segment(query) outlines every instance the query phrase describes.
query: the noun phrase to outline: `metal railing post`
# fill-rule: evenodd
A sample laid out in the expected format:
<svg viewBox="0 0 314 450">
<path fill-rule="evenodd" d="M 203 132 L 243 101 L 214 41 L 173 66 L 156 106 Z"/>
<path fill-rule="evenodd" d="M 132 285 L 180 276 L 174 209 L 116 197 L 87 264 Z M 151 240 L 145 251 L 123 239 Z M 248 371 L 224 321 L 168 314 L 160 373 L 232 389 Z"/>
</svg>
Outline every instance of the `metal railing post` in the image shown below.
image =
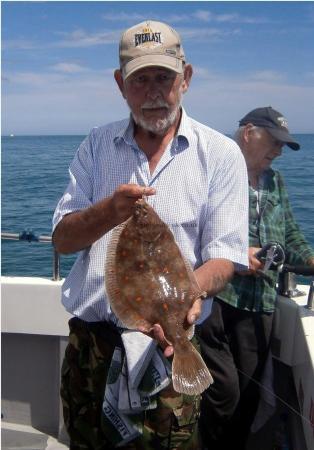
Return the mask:
<svg viewBox="0 0 314 450">
<path fill-rule="evenodd" d="M 314 290 L 314 282 L 313 280 L 310 284 L 310 288 L 309 292 L 308 297 L 306 308 L 313 310 L 313 306 Z"/>
<path fill-rule="evenodd" d="M 52 237 L 44 235 L 37 236 L 31 231 L 24 231 L 21 233 L 17 233 L 1 232 L 1 239 L 10 240 L 22 241 L 26 241 L 30 243 L 33 242 L 48 243 L 52 244 Z M 60 256 L 53 246 L 53 274 L 52 281 L 58 281 L 61 279 L 60 274 Z"/>
<path fill-rule="evenodd" d="M 53 276 L 52 280 L 54 281 L 58 281 L 61 279 L 60 276 L 60 257 L 58 252 L 53 248 Z"/>
</svg>

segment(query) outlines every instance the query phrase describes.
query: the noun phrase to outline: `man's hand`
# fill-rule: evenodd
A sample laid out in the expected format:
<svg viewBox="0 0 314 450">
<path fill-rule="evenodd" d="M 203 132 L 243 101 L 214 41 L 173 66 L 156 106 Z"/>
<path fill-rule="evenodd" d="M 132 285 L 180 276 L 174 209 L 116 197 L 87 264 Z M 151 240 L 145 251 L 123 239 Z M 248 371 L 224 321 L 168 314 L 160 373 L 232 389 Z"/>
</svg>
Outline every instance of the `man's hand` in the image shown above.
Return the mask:
<svg viewBox="0 0 314 450">
<path fill-rule="evenodd" d="M 262 248 L 250 247 L 249 248 L 248 256 L 249 258 L 249 270 L 245 271 L 238 271 L 237 274 L 243 276 L 247 276 L 251 275 L 258 276 L 258 271 L 262 269 L 264 265 L 261 261 L 256 258 L 256 253 Z"/>
<path fill-rule="evenodd" d="M 144 196 L 149 196 L 155 194 L 155 189 L 150 187 L 145 187 L 134 184 L 122 184 L 116 189 L 111 197 L 111 201 L 112 211 L 117 225 L 123 222 L 129 218 L 132 214 L 134 205 L 136 201 Z"/>
<path fill-rule="evenodd" d="M 165 337 L 164 332 L 160 324 L 154 324 L 151 331 L 148 333 L 144 333 L 158 341 L 159 346 L 163 349 L 165 357 L 169 357 L 173 355 L 174 350 L 172 345 L 167 341 Z M 189 325 L 193 325 L 201 315 L 202 305 L 202 300 L 199 298 L 194 301 L 194 302 L 187 314 L 187 321 Z M 142 329 L 141 331 L 145 332 Z"/>
<path fill-rule="evenodd" d="M 81 250 L 87 248 L 109 231 L 130 217 L 133 211 L 134 203 L 141 197 L 155 194 L 155 189 L 133 184 L 124 184 L 119 186 L 111 196 L 104 199 L 83 210 L 74 212 L 64 216 L 62 220 L 57 226 L 53 235 L 53 244 L 56 250 L 60 253 L 73 253 Z"/>
<path fill-rule="evenodd" d="M 314 266 L 314 257 L 309 258 L 306 262 L 306 264 L 310 266 Z"/>
</svg>

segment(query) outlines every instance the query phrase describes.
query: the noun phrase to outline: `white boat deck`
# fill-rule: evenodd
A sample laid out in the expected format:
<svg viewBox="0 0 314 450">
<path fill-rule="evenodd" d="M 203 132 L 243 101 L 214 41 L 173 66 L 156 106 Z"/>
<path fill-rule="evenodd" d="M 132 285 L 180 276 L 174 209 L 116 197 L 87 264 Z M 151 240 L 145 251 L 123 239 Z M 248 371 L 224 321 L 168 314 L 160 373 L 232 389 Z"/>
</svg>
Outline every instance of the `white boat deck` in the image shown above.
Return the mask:
<svg viewBox="0 0 314 450">
<path fill-rule="evenodd" d="M 30 426 L 6 422 L 1 422 L 1 448 L 5 450 L 61 450 L 68 449 L 68 446 L 60 442 L 52 436 L 43 433 Z"/>
<path fill-rule="evenodd" d="M 2 315 L 1 319 L 2 335 L 2 449 L 7 450 L 19 449 L 32 450 L 59 450 L 68 448 L 66 444 L 67 438 L 64 428 L 59 396 L 60 376 L 60 369 L 67 340 L 69 315 L 60 303 L 62 280 L 57 282 L 42 278 L 14 277 L 1 277 L 2 291 Z M 289 369 L 292 374 L 297 399 L 295 405 L 299 412 L 295 415 L 298 420 L 292 420 L 290 425 L 293 430 L 292 436 L 297 436 L 291 450 L 314 450 L 314 311 L 305 308 L 309 286 L 302 285 L 298 288 L 306 294 L 295 298 L 278 297 L 276 316 L 277 321 L 274 338 L 274 355 L 277 360 Z M 254 443 L 252 449 L 269 450 Z"/>
</svg>

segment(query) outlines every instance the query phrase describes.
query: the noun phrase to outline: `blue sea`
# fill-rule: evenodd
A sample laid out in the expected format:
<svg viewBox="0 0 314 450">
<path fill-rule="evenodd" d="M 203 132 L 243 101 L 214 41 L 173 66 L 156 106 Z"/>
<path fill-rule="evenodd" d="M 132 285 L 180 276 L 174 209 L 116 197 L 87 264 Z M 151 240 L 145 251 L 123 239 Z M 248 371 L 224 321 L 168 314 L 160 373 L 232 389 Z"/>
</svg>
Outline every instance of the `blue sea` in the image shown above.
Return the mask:
<svg viewBox="0 0 314 450">
<path fill-rule="evenodd" d="M 20 233 L 24 231 L 31 231 L 37 236 L 51 234 L 51 221 L 54 209 L 68 182 L 68 167 L 76 150 L 84 136 L 14 136 L 2 138 L 2 232 Z M 274 167 L 280 170 L 284 176 L 295 216 L 301 228 L 309 242 L 314 248 L 314 134 L 294 135 L 301 145 L 301 151 L 296 152 L 285 147 L 282 156 L 275 161 Z M 51 244 L 47 243 L 2 240 L 2 275 L 21 276 L 33 276 L 52 277 L 52 249 Z M 61 256 L 61 275 L 66 276 L 74 261 L 75 255 Z"/>
</svg>

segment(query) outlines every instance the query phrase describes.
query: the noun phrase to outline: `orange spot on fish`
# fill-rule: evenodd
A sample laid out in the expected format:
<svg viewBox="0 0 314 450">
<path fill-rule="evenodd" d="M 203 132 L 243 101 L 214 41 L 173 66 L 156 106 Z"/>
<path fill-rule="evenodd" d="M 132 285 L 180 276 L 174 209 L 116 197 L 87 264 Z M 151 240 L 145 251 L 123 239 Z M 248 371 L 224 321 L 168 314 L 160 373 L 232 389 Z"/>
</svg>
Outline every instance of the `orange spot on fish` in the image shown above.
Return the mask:
<svg viewBox="0 0 314 450">
<path fill-rule="evenodd" d="M 123 250 L 121 253 L 122 256 L 127 256 L 127 251 Z"/>
<path fill-rule="evenodd" d="M 124 278 L 124 281 L 128 281 L 129 279 L 128 275 L 127 277 L 126 275 Z"/>
<path fill-rule="evenodd" d="M 167 303 L 163 303 L 163 305 L 162 305 L 165 310 L 168 310 L 168 306 Z"/>
<path fill-rule="evenodd" d="M 138 302 L 139 302 L 143 299 L 141 298 L 143 297 L 139 296 L 134 299 Z"/>
</svg>

